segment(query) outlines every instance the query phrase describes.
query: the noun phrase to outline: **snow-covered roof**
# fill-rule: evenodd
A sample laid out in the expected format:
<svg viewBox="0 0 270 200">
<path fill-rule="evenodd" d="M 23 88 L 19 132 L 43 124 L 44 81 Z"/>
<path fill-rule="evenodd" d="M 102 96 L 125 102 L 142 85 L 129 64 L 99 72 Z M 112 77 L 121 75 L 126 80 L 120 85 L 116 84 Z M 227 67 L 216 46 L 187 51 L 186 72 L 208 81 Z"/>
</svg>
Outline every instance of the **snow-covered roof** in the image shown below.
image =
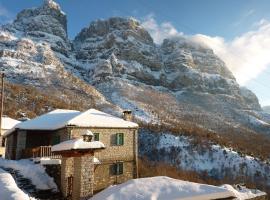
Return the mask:
<svg viewBox="0 0 270 200">
<path fill-rule="evenodd" d="M 93 131 L 88 130 L 84 130 L 84 132 L 83 130 L 81 134 L 82 136 L 85 135 L 89 136 L 93 136 L 95 135 L 91 132 Z"/>
<path fill-rule="evenodd" d="M 2 130 L 7 130 L 11 129 L 16 125 L 19 123 L 21 123 L 20 121 L 13 119 L 9 117 L 4 116 L 3 118 L 2 116 Z"/>
<path fill-rule="evenodd" d="M 56 145 L 52 146 L 51 150 L 54 152 L 58 151 L 73 150 L 79 150 L 94 149 L 98 149 L 105 148 L 105 146 L 102 142 L 98 141 L 88 142 L 83 141 L 83 139 L 81 138 L 77 139 L 75 139 L 62 142 Z"/>
<path fill-rule="evenodd" d="M 72 125 L 84 127 L 106 127 L 125 128 L 137 128 L 138 126 L 139 125 L 133 122 L 127 121 L 121 118 L 113 116 L 109 114 L 99 111 L 95 109 L 90 109 L 86 111 L 75 117 L 68 122 L 69 125 Z"/>
<path fill-rule="evenodd" d="M 58 109 L 42 115 L 30 120 L 21 123 L 16 125 L 13 130 L 8 131 L 5 135 L 6 137 L 10 133 L 14 131 L 14 129 L 35 130 L 56 130 L 64 127 L 69 125 L 72 126 L 86 127 L 117 128 L 137 128 L 138 124 L 128 121 L 94 109 L 90 109 L 84 112 L 82 112 L 75 110 Z"/>
<path fill-rule="evenodd" d="M 189 182 L 180 180 L 173 179 L 168 177 L 153 177 L 149 178 L 145 178 L 130 180 L 122 184 L 113 186 L 108 188 L 97 194 L 89 200 L 108 200 L 131 199 L 150 200 L 154 199 L 165 200 L 171 199 L 192 200 L 206 200 L 227 198 L 235 196 L 234 193 L 227 189 L 215 186 L 203 184 Z"/>
</svg>

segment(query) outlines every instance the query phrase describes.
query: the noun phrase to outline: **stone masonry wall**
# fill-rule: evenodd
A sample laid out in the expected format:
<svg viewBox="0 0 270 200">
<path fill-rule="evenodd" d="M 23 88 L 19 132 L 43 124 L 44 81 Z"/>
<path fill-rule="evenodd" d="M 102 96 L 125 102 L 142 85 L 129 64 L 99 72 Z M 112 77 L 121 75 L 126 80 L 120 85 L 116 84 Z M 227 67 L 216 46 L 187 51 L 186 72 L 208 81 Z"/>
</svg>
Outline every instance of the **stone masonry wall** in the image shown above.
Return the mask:
<svg viewBox="0 0 270 200">
<path fill-rule="evenodd" d="M 99 133 L 99 141 L 105 144 L 105 149 L 100 151 L 95 152 L 95 156 L 100 160 L 101 164 L 99 165 L 95 165 L 95 173 L 94 178 L 95 182 L 94 189 L 96 191 L 103 189 L 113 184 L 122 183 L 133 178 L 136 178 L 136 147 L 137 129 L 127 129 L 121 128 L 123 129 L 109 128 L 73 128 L 71 131 L 71 138 L 76 138 L 81 137 L 81 133 L 86 129 L 90 130 L 94 133 Z M 123 174 L 117 176 L 110 174 L 110 166 L 117 162 L 124 162 L 123 169 Z M 116 138 L 116 133 L 124 133 L 124 145 L 117 146 L 115 142 Z"/>
<path fill-rule="evenodd" d="M 67 197 L 68 193 L 68 177 L 73 176 L 74 174 L 74 160 L 71 156 L 71 158 L 62 157 L 61 162 L 61 190 L 64 197 Z"/>
<path fill-rule="evenodd" d="M 75 157 L 74 160 L 74 176 L 73 189 L 72 200 L 87 199 L 89 199 L 93 194 L 93 186 L 94 174 L 93 155 L 84 155 L 86 156 L 79 157 Z"/>
<path fill-rule="evenodd" d="M 134 132 L 136 132 L 136 130 L 132 129 L 109 129 L 87 128 L 90 130 L 94 133 L 99 133 L 99 140 L 104 144 L 106 148 L 103 150 L 95 153 L 95 158 L 96 156 L 99 160 L 104 162 L 109 161 L 115 160 L 122 161 L 130 161 L 135 159 L 134 156 L 135 155 L 134 148 L 134 143 L 137 141 L 134 141 Z M 72 138 L 76 138 L 81 137 L 81 135 L 82 131 L 86 129 L 84 128 L 75 128 L 71 130 L 71 136 Z M 124 135 L 124 145 L 118 146 L 115 143 L 115 138 L 117 133 L 123 133 Z"/>
<path fill-rule="evenodd" d="M 60 129 L 56 131 L 56 135 L 59 135 L 60 137 L 60 142 L 66 141 L 70 139 L 71 129 L 67 127 L 67 128 Z"/>
<path fill-rule="evenodd" d="M 122 183 L 134 178 L 133 176 L 134 174 L 134 165 L 133 161 L 129 162 L 124 162 L 123 165 L 123 174 L 121 175 L 112 175 L 110 170 L 111 164 L 107 164 L 95 165 L 94 180 L 94 192 L 97 192 L 111 185 Z"/>
</svg>

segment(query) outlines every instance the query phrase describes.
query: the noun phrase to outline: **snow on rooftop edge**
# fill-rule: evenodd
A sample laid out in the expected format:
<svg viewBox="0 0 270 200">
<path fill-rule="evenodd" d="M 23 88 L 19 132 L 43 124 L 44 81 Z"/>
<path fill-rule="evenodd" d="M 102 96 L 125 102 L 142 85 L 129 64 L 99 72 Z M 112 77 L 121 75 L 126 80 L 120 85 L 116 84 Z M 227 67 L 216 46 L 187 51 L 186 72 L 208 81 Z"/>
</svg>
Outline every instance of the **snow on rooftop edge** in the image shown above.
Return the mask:
<svg viewBox="0 0 270 200">
<path fill-rule="evenodd" d="M 62 142 L 56 145 L 52 146 L 51 150 L 54 152 L 57 151 L 73 150 L 80 149 L 98 149 L 105 148 L 105 146 L 102 142 L 98 141 L 88 142 L 83 141 L 83 139 L 81 138 L 77 139 L 75 139 Z"/>
<path fill-rule="evenodd" d="M 7 130 L 11 129 L 16 125 L 22 122 L 19 121 L 6 116 L 5 116 L 3 117 L 2 118 L 2 128 L 3 130 Z"/>
<path fill-rule="evenodd" d="M 95 109 L 89 109 L 77 116 L 72 119 L 67 123 L 70 125 L 74 125 L 84 127 L 106 127 L 125 128 L 137 128 L 138 126 L 139 125 L 135 123 L 130 121 L 127 121 L 123 119 L 100 111 Z"/>
<path fill-rule="evenodd" d="M 35 130 L 56 130 L 64 127 L 69 125 L 72 126 L 86 127 L 115 128 L 138 128 L 138 124 L 133 122 L 127 121 L 121 118 L 113 116 L 109 114 L 93 109 L 86 110 L 85 112 L 81 112 L 76 110 L 57 109 L 52 111 L 45 114 L 39 116 L 35 118 L 18 124 L 11 130 L 7 131 L 4 135 L 5 137 L 11 133 L 16 129 Z"/>
<path fill-rule="evenodd" d="M 210 185 L 195 183 L 174 179 L 167 177 L 159 176 L 161 177 L 156 177 L 136 179 L 130 180 L 122 184 L 113 186 L 110 187 L 97 194 L 89 200 L 109 200 L 130 199 L 151 200 L 155 199 L 164 200 L 169 200 L 167 199 L 176 200 L 180 199 L 183 200 L 206 200 L 222 198 L 235 197 L 234 193 L 229 190 L 228 189 Z"/>
</svg>

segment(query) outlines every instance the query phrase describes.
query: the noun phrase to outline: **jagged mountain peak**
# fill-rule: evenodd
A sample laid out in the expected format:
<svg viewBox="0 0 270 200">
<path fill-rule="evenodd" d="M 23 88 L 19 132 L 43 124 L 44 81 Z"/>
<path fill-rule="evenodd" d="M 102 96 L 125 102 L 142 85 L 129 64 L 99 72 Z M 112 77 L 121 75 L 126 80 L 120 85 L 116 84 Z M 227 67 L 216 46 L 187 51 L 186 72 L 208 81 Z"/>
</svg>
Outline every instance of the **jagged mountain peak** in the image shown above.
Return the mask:
<svg viewBox="0 0 270 200">
<path fill-rule="evenodd" d="M 63 15 L 64 13 L 61 9 L 60 5 L 53 0 L 44 0 L 44 2 L 43 7 L 46 8 L 54 9 L 60 11 Z"/>
<path fill-rule="evenodd" d="M 14 22 L 8 25 L 4 26 L 4 28 L 14 32 L 19 31 L 23 33 L 28 36 L 38 36 L 42 33 L 53 35 L 61 38 L 66 41 L 68 40 L 67 33 L 67 19 L 65 14 L 57 3 L 52 0 L 45 0 L 42 6 L 35 8 L 25 9 L 18 13 Z"/>
<path fill-rule="evenodd" d="M 129 36 L 131 36 L 143 42 L 148 44 L 152 44 L 153 40 L 149 33 L 143 28 L 137 20 L 133 18 L 113 17 L 105 20 L 97 20 L 93 22 L 87 27 L 82 29 L 82 31 L 75 37 L 75 41 L 76 43 L 81 42 L 85 42 L 85 40 L 95 37 L 95 38 L 109 36 L 113 34 L 117 35 L 122 39 L 127 40 Z M 116 33 L 118 32 L 119 34 Z"/>
</svg>

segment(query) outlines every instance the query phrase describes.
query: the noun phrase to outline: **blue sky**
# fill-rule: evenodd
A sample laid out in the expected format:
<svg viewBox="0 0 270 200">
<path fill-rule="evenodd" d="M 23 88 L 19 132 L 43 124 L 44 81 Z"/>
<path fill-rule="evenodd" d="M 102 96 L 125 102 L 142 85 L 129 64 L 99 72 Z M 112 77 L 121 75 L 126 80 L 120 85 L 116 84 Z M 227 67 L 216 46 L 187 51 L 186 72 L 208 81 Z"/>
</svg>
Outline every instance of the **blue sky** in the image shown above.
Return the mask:
<svg viewBox="0 0 270 200">
<path fill-rule="evenodd" d="M 208 45 L 212 47 L 217 54 L 222 58 L 233 72 L 240 83 L 246 86 L 256 93 L 262 105 L 270 105 L 270 51 L 268 55 L 270 43 L 267 39 L 270 34 L 270 4 L 269 0 L 178 0 L 94 0 L 56 0 L 60 5 L 68 17 L 68 24 L 69 36 L 71 39 L 84 27 L 88 25 L 91 21 L 102 18 L 105 19 L 114 16 L 132 16 L 143 22 L 151 22 L 149 28 L 162 38 L 167 36 L 168 32 L 164 32 L 164 24 L 169 26 L 169 32 L 178 33 L 190 36 L 196 35 L 201 40 Z M 0 0 L 0 23 L 5 23 L 12 20 L 18 12 L 25 8 L 37 7 L 42 4 L 42 0 Z"/>
</svg>

